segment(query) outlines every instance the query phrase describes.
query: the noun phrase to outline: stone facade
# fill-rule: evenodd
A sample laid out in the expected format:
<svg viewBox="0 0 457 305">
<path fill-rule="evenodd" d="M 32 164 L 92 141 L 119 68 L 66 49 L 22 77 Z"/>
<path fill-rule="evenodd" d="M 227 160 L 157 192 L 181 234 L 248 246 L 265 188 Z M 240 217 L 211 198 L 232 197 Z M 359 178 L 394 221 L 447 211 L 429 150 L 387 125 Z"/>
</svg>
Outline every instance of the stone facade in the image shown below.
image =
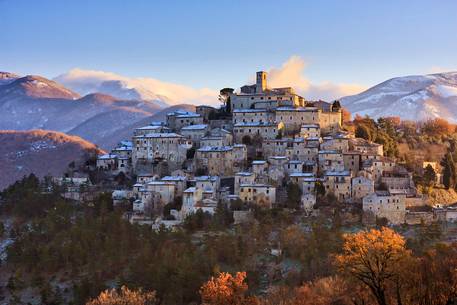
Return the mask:
<svg viewBox="0 0 457 305">
<path fill-rule="evenodd" d="M 261 207 L 267 208 L 271 208 L 276 201 L 276 188 L 269 185 L 261 184 L 240 184 L 240 191 L 239 196 L 242 201 L 248 203 L 253 203 Z"/>
<path fill-rule="evenodd" d="M 368 214 L 367 217 L 371 214 L 378 218 L 386 218 L 390 223 L 395 224 L 401 224 L 405 222 L 406 207 L 405 206 L 405 195 L 393 195 L 386 191 L 378 191 L 363 197 L 363 208 L 364 214 Z"/>
<path fill-rule="evenodd" d="M 362 176 L 358 176 L 360 177 L 356 177 L 352 178 L 352 200 L 355 202 L 361 203 L 364 197 L 365 197 L 374 192 L 374 183 L 372 180 Z"/>
<path fill-rule="evenodd" d="M 326 193 L 330 193 L 334 195 L 337 199 L 337 200 L 342 202 L 347 201 L 351 199 L 351 176 L 350 172 L 346 171 L 327 171 L 324 176 L 324 180 L 323 184 L 326 191 Z"/>
<path fill-rule="evenodd" d="M 175 133 L 153 133 L 133 137 L 132 162 L 134 169 L 138 166 L 138 162 L 152 162 L 158 160 L 164 160 L 168 162 L 170 167 L 177 168 L 186 160 L 186 155 L 187 151 L 191 146 L 191 142 L 186 139 L 182 136 Z"/>
<path fill-rule="evenodd" d="M 277 137 L 278 133 L 277 125 L 274 123 L 260 123 L 254 122 L 256 123 L 252 123 L 246 122 L 248 123 L 239 123 L 235 124 L 233 129 L 234 133 L 234 141 L 237 143 L 243 143 L 243 138 L 248 137 L 251 142 L 258 138 L 259 140 L 268 139 L 274 139 Z"/>
</svg>

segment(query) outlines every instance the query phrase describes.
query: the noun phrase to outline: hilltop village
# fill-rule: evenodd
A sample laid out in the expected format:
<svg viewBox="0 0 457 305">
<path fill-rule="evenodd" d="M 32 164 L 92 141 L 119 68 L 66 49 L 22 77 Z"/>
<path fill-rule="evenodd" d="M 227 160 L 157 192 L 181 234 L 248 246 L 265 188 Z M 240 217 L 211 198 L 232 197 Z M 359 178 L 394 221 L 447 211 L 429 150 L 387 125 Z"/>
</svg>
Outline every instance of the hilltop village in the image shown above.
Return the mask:
<svg viewBox="0 0 457 305">
<path fill-rule="evenodd" d="M 384 156 L 383 145 L 360 138 L 342 128 L 343 112 L 338 101 L 331 103 L 321 101 L 311 102 L 296 94 L 293 88 L 269 88 L 267 81 L 267 72 L 259 71 L 256 75 L 256 84 L 242 86 L 238 92 L 230 88 L 223 89 L 219 98 L 223 104 L 220 108 L 197 106 L 195 112 L 177 110 L 167 114 L 165 122 L 152 122 L 147 126 L 134 129 L 132 139 L 122 142 L 108 154 L 98 156 L 96 163 L 97 169 L 113 177 L 120 174 L 136 180 L 130 189 L 114 189 L 112 196 L 115 204 L 129 203 L 131 212 L 127 212 L 125 216 L 130 222 L 158 226 L 174 227 L 199 210 L 213 215 L 220 204 L 232 210 L 236 224 L 249 220 L 253 208 L 271 209 L 279 206 L 302 210 L 305 215 L 316 215 L 327 202 L 336 202 L 349 210 L 359 211 L 365 224 L 375 223 L 380 219 L 391 224 L 418 224 L 425 220 L 455 220 L 457 212 L 452 209 L 436 209 L 428 214 L 411 208 L 424 205 L 424 196 L 418 193 L 411 173 L 393 159 Z M 89 180 L 65 179 L 59 183 L 80 184 Z M 424 167 L 428 165 L 437 168 L 435 163 L 426 163 Z M 67 197 L 75 196 L 71 191 L 67 191 Z M 439 184 L 440 174 L 436 178 Z"/>
<path fill-rule="evenodd" d="M 95 146 L 80 159 L 70 162 L 63 176 L 48 176 L 41 179 L 32 174 L 12 184 L 0 194 L 0 288 L 0 304 L 106 304 L 87 302 L 95 297 L 106 298 L 105 289 L 141 287 L 138 293 L 154 291 L 159 301 L 150 304 L 263 304 L 316 304 L 372 304 L 368 285 L 352 270 L 367 264 L 362 272 L 378 279 L 380 274 L 367 272 L 383 258 L 382 265 L 393 274 L 389 283 L 384 284 L 392 301 L 376 304 L 429 304 L 425 301 L 402 302 L 412 295 L 422 296 L 417 287 L 449 294 L 448 300 L 455 298 L 457 255 L 456 241 L 457 199 L 457 137 L 455 126 L 437 119 L 424 122 L 408 122 L 392 117 L 373 119 L 356 115 L 353 120 L 339 102 L 308 101 L 290 88 L 269 88 L 267 73 L 257 71 L 255 84 L 244 86 L 237 90 L 226 88 L 220 90 L 220 107 L 182 105 L 166 110 L 162 121 L 135 125 L 128 137 L 108 153 Z M 240 283 L 244 288 L 235 301 L 227 297 L 227 282 L 232 273 L 237 275 L 229 281 Z M 215 292 L 216 302 L 208 302 L 205 287 L 213 286 L 214 281 L 224 284 Z M 329 296 L 332 301 L 320 302 L 321 297 L 319 292 Z M 436 304 L 454 304 L 448 301 Z"/>
</svg>

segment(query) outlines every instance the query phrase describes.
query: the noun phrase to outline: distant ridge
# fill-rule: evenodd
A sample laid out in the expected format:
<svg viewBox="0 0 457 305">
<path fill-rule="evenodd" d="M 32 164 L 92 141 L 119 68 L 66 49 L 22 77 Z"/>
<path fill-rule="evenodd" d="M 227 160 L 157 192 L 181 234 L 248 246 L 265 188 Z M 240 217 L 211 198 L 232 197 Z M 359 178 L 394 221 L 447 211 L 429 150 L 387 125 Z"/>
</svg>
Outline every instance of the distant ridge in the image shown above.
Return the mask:
<svg viewBox="0 0 457 305">
<path fill-rule="evenodd" d="M 348 109 L 353 114 L 366 115 L 376 118 L 383 116 L 398 116 L 406 120 L 425 120 L 431 118 L 443 118 L 453 123 L 457 123 L 457 72 L 447 72 L 434 74 L 409 76 L 392 78 L 373 87 L 359 94 L 341 98 L 342 105 Z"/>
<path fill-rule="evenodd" d="M 40 76 L 34 76 L 30 75 L 23 77 L 7 72 L 0 72 L 0 130 L 19 130 L 42 129 L 59 131 L 80 136 L 104 148 L 109 149 L 103 141 L 121 129 L 152 115 L 164 108 L 156 104 L 141 100 L 123 100 L 106 94 L 98 93 L 89 94 L 83 97 L 58 83 Z"/>
<path fill-rule="evenodd" d="M 70 136 L 60 132 L 41 130 L 20 131 L 6 130 L 0 130 L 0 166 L 2 174 L 0 176 L 0 190 L 26 175 L 33 173 L 39 177 L 42 177 L 49 174 L 56 176 L 62 175 L 70 162 L 80 160 L 88 153 L 103 153 L 104 151 L 100 149 L 95 145 L 77 136 Z"/>
</svg>

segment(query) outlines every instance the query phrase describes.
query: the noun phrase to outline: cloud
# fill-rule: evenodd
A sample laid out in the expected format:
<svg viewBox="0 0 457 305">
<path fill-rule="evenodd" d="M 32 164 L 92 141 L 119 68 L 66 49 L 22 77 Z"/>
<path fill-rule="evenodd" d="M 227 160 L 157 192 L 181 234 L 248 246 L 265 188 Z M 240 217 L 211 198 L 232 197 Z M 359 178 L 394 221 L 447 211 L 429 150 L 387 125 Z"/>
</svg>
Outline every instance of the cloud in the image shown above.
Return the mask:
<svg viewBox="0 0 457 305">
<path fill-rule="evenodd" d="M 457 71 L 457 69 L 455 68 L 448 68 L 437 66 L 432 66 L 428 71 L 427 73 L 433 74 L 437 73 L 441 73 Z"/>
<path fill-rule="evenodd" d="M 207 88 L 202 88 L 198 89 L 183 85 L 169 82 L 165 82 L 157 79 L 144 77 L 145 78 L 130 78 L 115 73 L 102 71 L 75 68 L 64 74 L 57 76 L 55 80 L 75 91 L 83 95 L 91 93 L 99 92 L 112 95 L 119 98 L 124 98 L 152 100 L 159 99 L 165 100 L 168 104 L 179 104 L 183 103 L 198 104 L 210 104 L 215 105 L 219 103 L 217 99 L 218 91 Z"/>
<path fill-rule="evenodd" d="M 305 91 L 309 90 L 311 85 L 309 81 L 302 75 L 306 65 L 303 59 L 298 56 L 292 56 L 279 68 L 271 68 L 268 72 L 268 81 L 270 86 L 275 87 L 288 87 L 292 86 L 298 90 Z"/>
<path fill-rule="evenodd" d="M 292 87 L 301 95 L 310 100 L 316 100 L 320 99 L 325 100 L 334 100 L 345 96 L 359 93 L 366 89 L 366 87 L 356 84 L 346 84 L 342 83 L 338 84 L 328 81 L 316 84 L 307 79 L 304 74 L 306 63 L 301 57 L 294 55 L 289 58 L 280 68 L 271 68 L 268 72 L 268 85 L 272 87 Z"/>
<path fill-rule="evenodd" d="M 159 100 L 171 105 L 185 103 L 197 105 L 202 104 L 219 105 L 218 97 L 218 90 L 210 88 L 194 88 L 189 86 L 163 81 L 149 77 L 127 77 L 111 72 L 75 68 L 55 78 L 58 82 L 82 95 L 98 92 L 112 95 L 118 98 L 127 99 Z M 367 88 L 356 84 L 339 84 L 328 81 L 317 83 L 311 82 L 304 74 L 307 64 L 300 56 L 291 56 L 281 67 L 269 69 L 268 82 L 269 87 L 293 87 L 297 93 L 309 100 L 316 100 L 320 99 L 330 101 L 344 96 L 356 94 Z"/>
</svg>

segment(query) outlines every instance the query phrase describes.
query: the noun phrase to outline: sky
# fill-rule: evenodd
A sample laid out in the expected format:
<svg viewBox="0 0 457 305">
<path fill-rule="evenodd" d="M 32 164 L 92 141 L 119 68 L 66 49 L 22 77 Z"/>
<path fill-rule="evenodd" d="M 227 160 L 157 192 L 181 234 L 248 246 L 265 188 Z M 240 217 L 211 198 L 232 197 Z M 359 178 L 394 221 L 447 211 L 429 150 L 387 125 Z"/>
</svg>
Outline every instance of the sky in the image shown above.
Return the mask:
<svg viewBox="0 0 457 305">
<path fill-rule="evenodd" d="M 272 73 L 271 84 L 278 85 L 290 82 L 305 94 L 320 95 L 331 98 L 341 94 L 352 94 L 390 78 L 400 76 L 457 70 L 457 0 L 373 1 L 330 0 L 308 1 L 231 1 L 90 0 L 0 0 L 0 70 L 14 72 L 21 75 L 36 74 L 52 78 L 72 70 L 114 73 L 128 79 L 149 78 L 168 84 L 178 84 L 189 88 L 215 90 L 224 87 L 238 87 L 253 80 L 255 71 L 266 70 Z"/>
</svg>

